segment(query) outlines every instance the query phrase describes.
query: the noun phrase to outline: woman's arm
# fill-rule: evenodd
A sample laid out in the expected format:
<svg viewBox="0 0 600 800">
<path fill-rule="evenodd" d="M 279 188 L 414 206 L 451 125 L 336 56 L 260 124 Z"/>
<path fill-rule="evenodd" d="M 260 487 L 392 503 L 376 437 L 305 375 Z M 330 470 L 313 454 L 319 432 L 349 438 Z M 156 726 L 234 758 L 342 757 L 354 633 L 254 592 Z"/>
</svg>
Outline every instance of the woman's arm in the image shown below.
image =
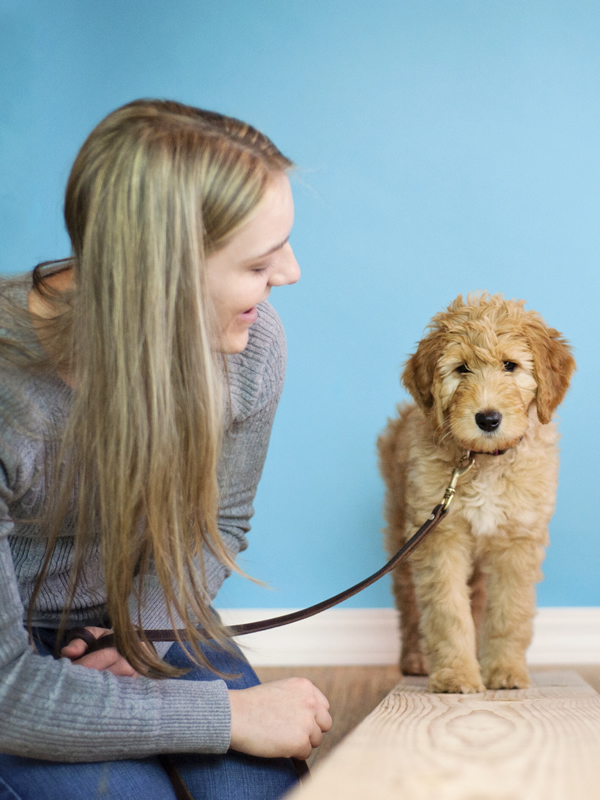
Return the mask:
<svg viewBox="0 0 600 800">
<path fill-rule="evenodd" d="M 252 755 L 264 757 L 288 757 L 307 758 L 313 748 L 320 745 L 323 733 L 331 728 L 332 721 L 328 712 L 329 704 L 325 696 L 309 681 L 299 677 L 264 684 L 241 690 L 229 690 L 231 709 L 231 748 Z M 115 674 L 131 677 L 137 675 L 126 660 L 113 648 L 108 648 L 85 655 L 85 642 L 77 639 L 61 651 L 67 657 L 80 659 L 76 663 L 89 668 L 109 671 Z M 88 630 L 96 636 L 100 636 L 109 631 L 89 626 Z"/>
<path fill-rule="evenodd" d="M 110 673 L 75 665 L 68 658 L 55 659 L 37 654 L 30 645 L 23 624 L 24 612 L 19 593 L 8 537 L 13 529 L 5 500 L 10 491 L 6 484 L 6 473 L 0 461 L 0 752 L 59 761 L 98 761 L 148 756 L 166 752 L 223 753 L 230 744 L 230 701 L 224 681 L 197 682 L 118 677 Z"/>
</svg>

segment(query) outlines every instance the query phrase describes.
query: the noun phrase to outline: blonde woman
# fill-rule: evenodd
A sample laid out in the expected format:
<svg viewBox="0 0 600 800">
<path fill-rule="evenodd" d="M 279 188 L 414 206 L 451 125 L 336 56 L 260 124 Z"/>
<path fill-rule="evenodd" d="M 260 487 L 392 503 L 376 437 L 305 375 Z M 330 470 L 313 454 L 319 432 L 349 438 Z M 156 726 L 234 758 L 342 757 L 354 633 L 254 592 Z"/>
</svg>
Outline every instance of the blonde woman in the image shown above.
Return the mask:
<svg viewBox="0 0 600 800">
<path fill-rule="evenodd" d="M 172 102 L 136 101 L 112 112 L 90 134 L 75 161 L 67 186 L 64 216 L 73 247 L 71 259 L 35 268 L 33 275 L 2 281 L 0 328 L 0 757 L 0 798 L 138 798 L 164 800 L 175 796 L 159 757 L 169 753 L 194 798 L 268 799 L 281 796 L 296 780 L 291 757 L 305 758 L 331 725 L 326 698 L 310 682 L 298 679 L 261 685 L 241 653 L 231 644 L 210 604 L 243 547 L 284 375 L 285 341 L 281 324 L 267 301 L 271 288 L 297 282 L 300 273 L 289 242 L 294 210 L 287 172 L 291 164 L 262 133 L 237 120 Z M 69 628 L 84 626 L 93 637 L 113 630 L 117 646 L 86 654 L 86 643 L 78 637 L 66 645 Z M 151 648 L 145 639 L 144 628 L 185 628 L 191 642 Z"/>
</svg>

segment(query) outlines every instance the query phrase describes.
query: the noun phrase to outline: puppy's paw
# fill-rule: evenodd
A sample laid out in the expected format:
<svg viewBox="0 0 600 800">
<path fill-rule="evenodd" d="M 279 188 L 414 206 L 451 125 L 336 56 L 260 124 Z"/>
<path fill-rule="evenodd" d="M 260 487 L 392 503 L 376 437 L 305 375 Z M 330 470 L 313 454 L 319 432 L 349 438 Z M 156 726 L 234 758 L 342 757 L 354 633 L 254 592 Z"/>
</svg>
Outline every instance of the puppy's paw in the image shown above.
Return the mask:
<svg viewBox="0 0 600 800">
<path fill-rule="evenodd" d="M 401 655 L 400 668 L 403 675 L 410 675 L 425 676 L 429 674 L 428 666 L 426 657 L 419 652 L 409 652 Z"/>
<path fill-rule="evenodd" d="M 428 691 L 435 693 L 477 693 L 485 691 L 485 687 L 482 682 L 478 671 L 464 668 L 443 668 L 436 671 L 431 674 L 428 682 Z"/>
<path fill-rule="evenodd" d="M 532 684 L 526 666 L 517 664 L 507 665 L 498 664 L 483 668 L 483 680 L 487 689 L 522 689 L 527 688 Z"/>
</svg>

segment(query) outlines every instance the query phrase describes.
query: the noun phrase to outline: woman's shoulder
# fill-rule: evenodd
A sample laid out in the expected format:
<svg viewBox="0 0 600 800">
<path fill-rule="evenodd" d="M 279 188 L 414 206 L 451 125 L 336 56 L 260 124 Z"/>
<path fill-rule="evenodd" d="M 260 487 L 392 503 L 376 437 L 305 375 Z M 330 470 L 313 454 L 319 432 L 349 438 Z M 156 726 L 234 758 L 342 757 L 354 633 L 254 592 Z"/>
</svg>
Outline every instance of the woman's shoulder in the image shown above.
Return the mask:
<svg viewBox="0 0 600 800">
<path fill-rule="evenodd" d="M 15 329 L 14 323 L 15 318 L 24 312 L 27 307 L 27 294 L 32 285 L 32 276 L 30 271 L 29 273 L 14 275 L 0 275 L 0 335 L 5 335 Z"/>
<path fill-rule="evenodd" d="M 0 405 L 5 406 L 15 393 L 27 380 L 27 374 L 22 367 L 24 344 L 24 315 L 27 304 L 28 281 L 26 276 L 0 276 Z"/>
<path fill-rule="evenodd" d="M 283 325 L 276 311 L 267 301 L 258 306 L 258 320 L 250 327 L 247 347 L 241 352 L 227 357 L 230 389 L 232 398 L 234 419 L 243 418 L 258 410 L 272 400 L 278 401 L 284 382 L 287 350 Z"/>
<path fill-rule="evenodd" d="M 14 437 L 20 442 L 29 435 L 36 437 L 47 428 L 50 421 L 53 425 L 63 418 L 70 396 L 70 392 L 53 370 L 44 368 L 40 359 L 42 352 L 34 330 L 29 321 L 27 309 L 27 295 L 31 285 L 31 273 L 17 276 L 0 277 L 0 424 L 2 428 L 1 438 L 5 441 Z"/>
</svg>

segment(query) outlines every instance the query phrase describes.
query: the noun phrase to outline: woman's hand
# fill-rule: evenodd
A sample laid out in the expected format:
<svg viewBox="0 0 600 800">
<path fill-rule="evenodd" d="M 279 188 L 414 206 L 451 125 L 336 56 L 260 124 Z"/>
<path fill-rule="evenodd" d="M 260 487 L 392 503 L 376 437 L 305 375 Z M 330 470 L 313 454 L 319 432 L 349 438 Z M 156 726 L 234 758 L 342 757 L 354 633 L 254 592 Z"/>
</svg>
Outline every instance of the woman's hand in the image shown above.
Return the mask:
<svg viewBox="0 0 600 800">
<path fill-rule="evenodd" d="M 82 639 L 75 638 L 66 646 L 61 649 L 61 656 L 69 658 L 74 663 L 85 667 L 102 671 L 106 670 L 117 676 L 138 677 L 138 673 L 134 670 L 126 659 L 113 647 L 108 647 L 104 649 L 95 651 L 87 655 L 83 655 L 88 647 Z M 87 627 L 85 628 L 97 638 L 110 634 L 113 630 L 96 627 Z"/>
<path fill-rule="evenodd" d="M 240 690 L 229 690 L 231 706 L 231 748 L 251 755 L 263 757 L 292 757 L 306 759 L 313 748 L 321 744 L 323 733 L 332 727 L 328 700 L 309 680 L 302 678 L 291 678 Z"/>
</svg>

